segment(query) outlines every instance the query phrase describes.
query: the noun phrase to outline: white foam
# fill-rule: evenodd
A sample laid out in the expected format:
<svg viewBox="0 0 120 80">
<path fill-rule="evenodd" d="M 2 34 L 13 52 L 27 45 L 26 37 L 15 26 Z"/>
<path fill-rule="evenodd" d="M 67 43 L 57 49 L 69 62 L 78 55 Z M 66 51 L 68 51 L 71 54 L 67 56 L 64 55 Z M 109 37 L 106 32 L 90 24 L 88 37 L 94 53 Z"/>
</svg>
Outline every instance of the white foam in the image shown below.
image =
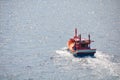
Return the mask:
<svg viewBox="0 0 120 80">
<path fill-rule="evenodd" d="M 95 56 L 95 58 L 88 57 L 82 58 L 76 58 L 72 56 L 74 55 L 70 54 L 69 50 L 68 52 L 66 47 L 65 47 L 60 50 L 55 50 L 57 51 L 55 52 L 64 58 L 68 57 L 67 58 L 67 60 L 72 61 L 71 63 L 76 64 L 74 65 L 80 64 L 80 65 L 84 67 L 82 68 L 89 68 L 94 69 L 97 71 L 95 72 L 100 72 L 100 70 L 104 70 L 105 68 L 106 71 L 110 71 L 106 74 L 111 74 L 117 76 L 118 76 L 115 72 L 115 70 L 118 65 L 114 64 L 116 63 L 111 62 L 110 58 L 111 60 L 111 57 L 114 57 L 111 55 L 106 54 L 108 53 L 104 53 L 100 51 L 96 51 Z"/>
<path fill-rule="evenodd" d="M 60 55 L 61 56 L 71 56 L 73 55 L 69 53 L 71 52 L 67 52 L 69 51 L 62 49 L 64 50 L 56 50 L 56 53 Z"/>
<path fill-rule="evenodd" d="M 67 51 L 57 50 L 56 49 L 56 53 L 61 54 L 68 54 L 68 52 Z"/>
</svg>

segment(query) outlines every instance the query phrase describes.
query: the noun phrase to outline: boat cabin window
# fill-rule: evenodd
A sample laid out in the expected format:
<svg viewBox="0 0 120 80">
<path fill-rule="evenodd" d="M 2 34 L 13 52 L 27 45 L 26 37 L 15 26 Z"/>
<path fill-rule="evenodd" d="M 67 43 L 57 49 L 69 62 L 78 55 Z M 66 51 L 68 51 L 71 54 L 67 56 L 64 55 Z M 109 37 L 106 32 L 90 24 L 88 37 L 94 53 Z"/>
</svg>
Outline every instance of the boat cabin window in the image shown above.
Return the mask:
<svg viewBox="0 0 120 80">
<path fill-rule="evenodd" d="M 80 41 L 76 41 L 76 43 L 80 43 Z"/>
<path fill-rule="evenodd" d="M 84 47 L 82 48 L 86 47 L 86 44 L 81 44 L 81 47 Z"/>
</svg>

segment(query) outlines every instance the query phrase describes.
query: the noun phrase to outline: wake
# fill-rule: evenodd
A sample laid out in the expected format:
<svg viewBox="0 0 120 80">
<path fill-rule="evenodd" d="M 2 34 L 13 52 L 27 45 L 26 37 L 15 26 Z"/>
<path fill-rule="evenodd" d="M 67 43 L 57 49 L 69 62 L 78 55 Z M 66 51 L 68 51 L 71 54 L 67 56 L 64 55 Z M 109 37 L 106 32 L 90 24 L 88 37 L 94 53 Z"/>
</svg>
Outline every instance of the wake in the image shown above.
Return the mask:
<svg viewBox="0 0 120 80">
<path fill-rule="evenodd" d="M 59 50 L 56 50 L 56 52 L 60 58 L 61 59 L 65 59 L 69 61 L 71 61 L 72 65 L 80 65 L 80 67 L 92 69 L 94 70 L 94 72 L 98 74 L 99 73 L 103 74 L 103 77 L 106 73 L 107 74 L 115 76 L 119 76 L 120 78 L 120 70 L 119 69 L 120 63 L 115 63 L 110 60 L 115 57 L 113 55 L 109 55 L 106 53 L 101 52 L 103 51 L 96 51 L 95 56 L 95 58 L 89 57 L 82 58 L 78 58 L 74 57 L 71 53 L 70 55 L 70 52 L 68 52 L 66 47 L 63 48 Z M 100 72 L 103 71 L 102 73 Z"/>
</svg>

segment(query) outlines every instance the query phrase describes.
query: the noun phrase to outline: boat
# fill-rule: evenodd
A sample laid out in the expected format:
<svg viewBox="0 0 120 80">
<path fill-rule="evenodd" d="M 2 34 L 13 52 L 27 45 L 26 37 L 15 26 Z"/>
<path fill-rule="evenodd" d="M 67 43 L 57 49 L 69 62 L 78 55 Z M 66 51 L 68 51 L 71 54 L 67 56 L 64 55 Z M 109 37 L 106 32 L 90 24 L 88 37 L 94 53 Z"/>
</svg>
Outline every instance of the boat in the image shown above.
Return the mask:
<svg viewBox="0 0 120 80">
<path fill-rule="evenodd" d="M 69 50 L 71 54 L 72 53 L 75 57 L 82 57 L 89 56 L 94 57 L 95 52 L 96 54 L 96 49 L 92 49 L 90 45 L 92 42 L 95 42 L 90 39 L 90 34 L 88 35 L 88 39 L 82 38 L 81 39 L 81 34 L 77 35 L 77 28 L 75 28 L 75 33 L 74 37 L 69 39 L 67 43 L 68 48 L 68 52 Z"/>
</svg>

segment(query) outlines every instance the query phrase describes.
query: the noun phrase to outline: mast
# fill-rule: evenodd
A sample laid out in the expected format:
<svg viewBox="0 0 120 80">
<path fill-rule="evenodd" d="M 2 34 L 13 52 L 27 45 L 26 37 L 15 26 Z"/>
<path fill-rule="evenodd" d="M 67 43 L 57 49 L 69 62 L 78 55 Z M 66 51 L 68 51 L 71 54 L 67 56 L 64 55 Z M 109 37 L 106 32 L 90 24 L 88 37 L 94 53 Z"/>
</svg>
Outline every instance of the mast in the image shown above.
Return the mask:
<svg viewBox="0 0 120 80">
<path fill-rule="evenodd" d="M 79 34 L 79 37 L 81 43 L 81 34 Z"/>
<path fill-rule="evenodd" d="M 90 34 L 88 34 L 89 42 L 89 47 L 90 49 L 90 45 L 91 41 L 90 38 Z"/>
<path fill-rule="evenodd" d="M 80 40 L 80 49 L 81 47 L 81 34 L 78 35 L 80 36 L 78 36 Z"/>
<path fill-rule="evenodd" d="M 89 42 L 90 44 L 90 34 L 88 34 Z"/>
<path fill-rule="evenodd" d="M 75 28 L 75 33 L 74 37 L 77 37 L 77 28 Z"/>
</svg>

